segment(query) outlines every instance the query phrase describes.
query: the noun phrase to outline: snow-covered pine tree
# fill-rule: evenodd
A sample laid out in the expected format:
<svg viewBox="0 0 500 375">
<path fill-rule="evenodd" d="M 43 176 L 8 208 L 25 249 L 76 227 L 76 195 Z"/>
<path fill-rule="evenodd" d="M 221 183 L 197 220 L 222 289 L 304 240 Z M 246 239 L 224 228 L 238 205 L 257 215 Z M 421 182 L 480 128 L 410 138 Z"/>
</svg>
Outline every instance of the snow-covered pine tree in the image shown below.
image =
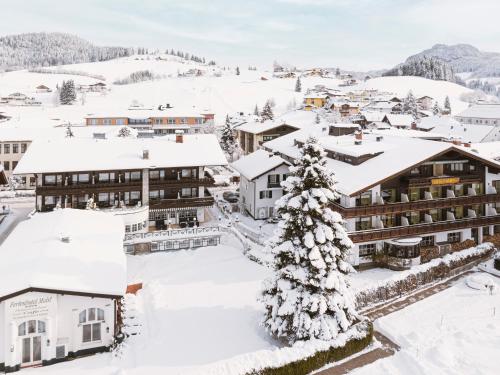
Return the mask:
<svg viewBox="0 0 500 375">
<path fill-rule="evenodd" d="M 270 100 L 266 101 L 266 102 L 260 115 L 261 117 L 261 122 L 263 122 L 267 120 L 272 120 L 274 117 L 273 111 L 272 110 Z"/>
<path fill-rule="evenodd" d="M 71 138 L 74 137 L 74 134 L 72 130 L 71 124 L 68 124 L 66 128 L 66 136 L 67 138 Z"/>
<path fill-rule="evenodd" d="M 449 96 L 446 96 L 444 103 L 444 107 L 445 111 L 447 114 L 451 114 L 451 106 Z"/>
<path fill-rule="evenodd" d="M 225 153 L 226 152 L 230 157 L 231 161 L 232 161 L 234 152 L 236 147 L 236 140 L 232 129 L 230 120 L 228 115 L 227 114 L 225 123 L 223 129 L 222 127 L 221 140 L 221 147 Z"/>
<path fill-rule="evenodd" d="M 315 119 L 315 123 L 318 124 L 320 124 L 321 121 L 319 113 L 316 113 Z"/>
<path fill-rule="evenodd" d="M 415 120 L 418 116 L 418 107 L 415 96 L 413 94 L 411 90 L 410 90 L 407 95 L 403 101 L 403 113 L 407 114 L 411 114 L 414 118 Z"/>
<path fill-rule="evenodd" d="M 295 88 L 295 92 L 301 92 L 301 90 L 302 90 L 300 77 L 298 77 L 296 81 Z"/>
<path fill-rule="evenodd" d="M 236 67 L 236 75 L 240 75 L 240 71 L 239 67 Z"/>
<path fill-rule="evenodd" d="M 253 114 L 256 116 L 258 116 L 260 113 L 259 109 L 257 104 L 256 103 Z"/>
<path fill-rule="evenodd" d="M 67 81 L 63 81 L 60 91 L 60 103 L 64 105 L 72 104 L 76 99 L 76 92 L 73 80 L 69 80 Z"/>
<path fill-rule="evenodd" d="M 441 112 L 437 101 L 435 101 L 432 110 L 433 115 L 435 115 L 435 116 L 439 114 L 441 113 L 439 112 Z"/>
<path fill-rule="evenodd" d="M 329 207 L 338 196 L 335 187 L 332 173 L 327 169 L 325 153 L 316 139 L 311 137 L 305 143 L 301 151 L 301 156 L 290 169 L 290 175 L 282 184 L 285 194 L 276 204 L 277 211 L 281 218 L 276 235 L 270 242 L 268 246 L 274 257 L 274 276 L 267 279 L 264 283 L 261 299 L 265 306 L 264 326 L 274 337 L 285 340 L 292 344 L 297 341 L 315 338 L 323 340 L 333 340 L 339 333 L 347 331 L 356 318 L 355 303 L 345 276 L 354 271 L 347 259 L 353 245 L 343 226 L 343 220 L 339 213 L 332 211 Z"/>
<path fill-rule="evenodd" d="M 131 136 L 131 132 L 129 127 L 125 126 L 120 129 L 118 133 L 118 137 L 126 138 Z"/>
</svg>

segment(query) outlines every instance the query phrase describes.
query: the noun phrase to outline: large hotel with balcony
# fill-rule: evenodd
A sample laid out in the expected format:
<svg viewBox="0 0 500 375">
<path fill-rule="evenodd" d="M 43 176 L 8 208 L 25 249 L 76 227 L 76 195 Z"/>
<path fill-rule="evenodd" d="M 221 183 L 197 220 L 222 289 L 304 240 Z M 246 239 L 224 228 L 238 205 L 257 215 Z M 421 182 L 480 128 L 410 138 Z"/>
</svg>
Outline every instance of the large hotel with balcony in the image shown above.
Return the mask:
<svg viewBox="0 0 500 375">
<path fill-rule="evenodd" d="M 396 269 L 404 269 L 436 257 L 500 236 L 500 163 L 480 156 L 468 146 L 442 142 L 358 132 L 350 134 L 352 130 L 346 127 L 344 135 L 335 136 L 321 132 L 317 136 L 327 155 L 329 168 L 335 173 L 336 186 L 340 196 L 333 208 L 344 217 L 349 235 L 355 245 L 355 249 L 350 261 L 357 266 L 380 264 Z M 291 162 L 299 156 L 299 149 L 309 134 L 304 131 L 299 131 L 264 144 L 264 148 Z"/>
<path fill-rule="evenodd" d="M 205 208 L 213 205 L 214 200 L 207 188 L 213 185 L 214 179 L 206 173 L 205 167 L 225 165 L 227 162 L 215 136 L 203 134 L 191 135 L 176 134 L 178 135 L 149 139 L 126 138 L 98 139 L 68 138 L 61 140 L 36 140 L 15 169 L 14 174 L 33 173 L 36 178 L 36 211 L 50 211 L 57 207 L 80 208 L 95 208 L 111 211 L 123 218 L 126 232 L 143 232 L 149 229 L 164 229 L 168 227 L 187 227 L 196 226 L 205 220 Z"/>
<path fill-rule="evenodd" d="M 208 113 L 196 113 L 192 111 L 180 110 L 167 105 L 160 110 L 146 109 L 130 109 L 117 113 L 113 113 L 91 114 L 84 119 L 87 126 L 100 125 L 106 126 L 121 125 L 125 125 L 142 131 L 147 130 L 151 131 L 156 135 L 174 134 L 176 130 L 182 130 L 186 133 L 203 133 L 203 129 L 214 124 L 214 114 Z"/>
</svg>

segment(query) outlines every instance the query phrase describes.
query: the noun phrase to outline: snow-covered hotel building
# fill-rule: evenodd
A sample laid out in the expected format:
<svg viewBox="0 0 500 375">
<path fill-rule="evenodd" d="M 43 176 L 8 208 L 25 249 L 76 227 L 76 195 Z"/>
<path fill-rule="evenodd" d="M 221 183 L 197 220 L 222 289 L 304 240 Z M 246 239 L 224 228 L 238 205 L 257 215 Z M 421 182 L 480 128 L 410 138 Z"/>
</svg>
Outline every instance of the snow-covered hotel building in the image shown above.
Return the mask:
<svg viewBox="0 0 500 375">
<path fill-rule="evenodd" d="M 126 291 L 126 259 L 123 250 L 123 240 L 124 232 L 121 220 L 108 214 L 92 211 L 62 209 L 53 212 L 36 214 L 31 218 L 19 224 L 0 247 L 0 272 L 2 279 L 0 286 L 0 371 L 13 372 L 25 367 L 47 365 L 82 355 L 86 355 L 107 350 L 120 330 L 119 304 Z"/>
<path fill-rule="evenodd" d="M 460 123 L 469 124 L 492 125 L 496 126 L 500 126 L 500 104 L 476 104 L 459 113 L 455 117 Z"/>
<path fill-rule="evenodd" d="M 473 241 L 480 244 L 484 237 L 500 232 L 500 163 L 479 155 L 470 148 L 449 143 L 398 136 L 389 136 L 367 133 L 346 134 L 334 136 L 320 130 L 316 133 L 327 154 L 329 168 L 335 173 L 336 187 L 341 196 L 333 208 L 345 217 L 348 233 L 356 246 L 350 261 L 355 265 L 383 263 L 397 269 L 405 268 L 469 244 Z M 276 174 L 275 169 L 279 162 L 269 164 L 277 155 L 289 164 L 299 156 L 299 149 L 311 131 L 301 130 L 263 144 L 263 149 L 276 155 L 267 158 L 270 169 L 264 173 L 264 167 L 252 166 L 248 170 L 259 168 L 258 174 L 263 181 Z M 270 187 L 262 187 L 249 191 L 247 197 L 243 178 L 240 190 L 242 200 L 258 202 L 264 199 L 267 206 L 272 204 L 266 201 Z M 280 176 L 287 173 L 283 170 L 279 170 Z"/>
<path fill-rule="evenodd" d="M 182 130 L 186 133 L 202 133 L 204 128 L 214 125 L 214 115 L 209 113 L 196 113 L 191 111 L 181 110 L 174 108 L 166 107 L 162 110 L 142 109 L 130 109 L 118 113 L 114 112 L 98 113 L 90 115 L 85 118 L 86 125 L 106 125 L 110 126 L 117 125 L 126 125 L 139 130 L 151 130 L 157 135 L 173 134 L 177 130 Z"/>
<path fill-rule="evenodd" d="M 209 134 L 178 135 L 155 138 L 119 138 L 102 139 L 80 138 L 67 138 L 55 140 L 35 140 L 16 168 L 15 174 L 33 173 L 36 177 L 36 211 L 50 211 L 57 207 L 80 208 L 84 209 L 89 205 L 108 210 L 123 218 L 126 232 L 145 232 L 152 226 L 162 229 L 168 225 L 193 226 L 205 220 L 205 208 L 213 205 L 214 199 L 207 188 L 215 183 L 213 178 L 205 171 L 205 167 L 225 165 L 227 162 L 215 136 Z"/>
</svg>

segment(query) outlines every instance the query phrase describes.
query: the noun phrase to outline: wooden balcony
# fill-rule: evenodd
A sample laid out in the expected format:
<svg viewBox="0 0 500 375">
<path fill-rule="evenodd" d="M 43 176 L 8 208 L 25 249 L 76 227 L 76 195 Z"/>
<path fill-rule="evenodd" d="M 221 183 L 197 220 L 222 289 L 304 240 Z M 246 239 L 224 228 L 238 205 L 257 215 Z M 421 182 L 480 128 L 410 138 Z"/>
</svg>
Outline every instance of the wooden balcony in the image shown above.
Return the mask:
<svg viewBox="0 0 500 375">
<path fill-rule="evenodd" d="M 450 176 L 445 176 L 413 177 L 409 177 L 407 180 L 410 187 L 422 187 L 433 186 L 446 185 L 448 180 L 450 184 L 456 184 L 475 183 L 482 182 L 483 180 L 480 175 L 459 175 L 455 176 L 449 175 Z M 442 183 L 433 183 L 437 181 L 442 180 Z"/>
<path fill-rule="evenodd" d="M 141 191 L 142 189 L 142 179 L 137 181 L 119 182 L 106 182 L 82 184 L 54 185 L 50 185 L 36 186 L 36 195 L 51 195 L 82 194 L 96 192 L 96 191 L 103 192 L 112 192 L 136 190 Z"/>
<path fill-rule="evenodd" d="M 186 208 L 209 207 L 213 206 L 214 202 L 214 198 L 209 194 L 205 193 L 204 197 L 185 198 L 169 199 L 150 200 L 149 205 L 150 209 L 165 209 Z"/>
<path fill-rule="evenodd" d="M 149 182 L 150 190 L 162 189 L 169 187 L 187 187 L 207 186 L 209 187 L 215 185 L 215 181 L 212 177 L 206 176 L 202 178 L 191 178 L 169 179 L 164 179 L 150 180 Z"/>
<path fill-rule="evenodd" d="M 422 223 L 414 225 L 394 227 L 390 228 L 366 230 L 364 231 L 350 232 L 349 236 L 353 242 L 357 243 L 389 239 L 403 237 L 425 235 L 437 232 L 450 231 L 475 227 L 480 227 L 490 225 L 500 225 L 500 215 L 496 215 L 494 216 L 485 216 L 474 218 L 467 218 L 451 221 L 443 221 L 432 223 Z"/>
<path fill-rule="evenodd" d="M 347 208 L 337 204 L 333 204 L 332 209 L 340 213 L 345 218 L 363 217 L 368 216 L 387 215 L 413 211 L 419 211 L 433 209 L 440 209 L 458 206 L 466 206 L 478 204 L 484 204 L 500 202 L 500 193 L 494 194 L 486 194 L 471 196 L 464 196 L 452 198 L 441 198 L 429 200 L 421 200 L 402 203 L 402 202 L 380 204 Z"/>
</svg>

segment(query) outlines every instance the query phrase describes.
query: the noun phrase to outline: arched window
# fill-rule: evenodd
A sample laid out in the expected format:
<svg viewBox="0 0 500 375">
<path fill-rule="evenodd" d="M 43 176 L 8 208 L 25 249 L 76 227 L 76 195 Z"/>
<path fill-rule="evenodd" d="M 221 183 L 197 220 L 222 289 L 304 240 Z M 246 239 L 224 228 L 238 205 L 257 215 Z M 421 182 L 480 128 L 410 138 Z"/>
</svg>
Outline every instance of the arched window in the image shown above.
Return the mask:
<svg viewBox="0 0 500 375">
<path fill-rule="evenodd" d="M 22 336 L 39 333 L 45 333 L 46 331 L 46 325 L 44 321 L 36 320 L 30 320 L 20 324 L 18 327 L 18 336 Z"/>
<path fill-rule="evenodd" d="M 101 340 L 101 323 L 104 322 L 104 310 L 99 308 L 90 308 L 80 312 L 79 317 L 79 322 L 82 326 L 82 342 L 87 343 Z"/>
</svg>

